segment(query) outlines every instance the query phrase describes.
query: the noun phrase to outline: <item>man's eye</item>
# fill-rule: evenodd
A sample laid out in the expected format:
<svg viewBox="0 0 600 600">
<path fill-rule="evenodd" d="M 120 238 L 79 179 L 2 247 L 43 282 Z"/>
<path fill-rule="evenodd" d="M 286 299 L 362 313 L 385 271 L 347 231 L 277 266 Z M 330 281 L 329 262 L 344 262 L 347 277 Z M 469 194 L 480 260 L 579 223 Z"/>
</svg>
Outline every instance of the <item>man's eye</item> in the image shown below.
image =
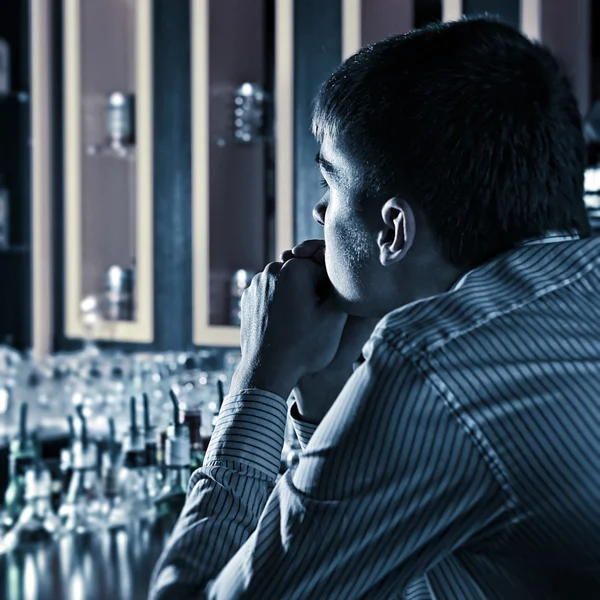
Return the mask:
<svg viewBox="0 0 600 600">
<path fill-rule="evenodd" d="M 329 186 L 328 185 L 327 181 L 323 178 L 321 178 L 320 181 L 320 186 L 323 188 L 328 189 Z"/>
</svg>

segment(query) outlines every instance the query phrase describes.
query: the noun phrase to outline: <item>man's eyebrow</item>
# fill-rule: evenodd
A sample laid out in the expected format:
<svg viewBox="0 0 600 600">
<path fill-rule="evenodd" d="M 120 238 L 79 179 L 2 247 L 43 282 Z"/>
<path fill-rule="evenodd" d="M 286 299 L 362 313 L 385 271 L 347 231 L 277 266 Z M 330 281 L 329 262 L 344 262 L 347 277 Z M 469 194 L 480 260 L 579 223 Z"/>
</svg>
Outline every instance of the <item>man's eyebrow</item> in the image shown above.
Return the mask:
<svg viewBox="0 0 600 600">
<path fill-rule="evenodd" d="M 329 173 L 334 174 L 335 173 L 335 169 L 331 163 L 323 158 L 320 153 L 321 152 L 318 152 L 315 158 L 315 162 L 325 171 Z"/>
</svg>

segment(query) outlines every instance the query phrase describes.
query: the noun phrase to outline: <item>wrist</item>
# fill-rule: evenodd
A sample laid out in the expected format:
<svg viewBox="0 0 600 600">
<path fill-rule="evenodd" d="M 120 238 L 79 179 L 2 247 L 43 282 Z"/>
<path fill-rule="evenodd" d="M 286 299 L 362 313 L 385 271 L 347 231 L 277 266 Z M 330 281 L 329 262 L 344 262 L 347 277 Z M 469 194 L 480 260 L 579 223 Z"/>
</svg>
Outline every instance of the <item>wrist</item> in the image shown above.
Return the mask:
<svg viewBox="0 0 600 600">
<path fill-rule="evenodd" d="M 231 395 L 246 389 L 257 389 L 270 392 L 277 395 L 286 400 L 291 393 L 298 380 L 298 376 L 290 369 L 271 366 L 263 364 L 257 364 L 257 361 L 249 362 L 242 360 L 235 372 L 232 378 L 229 394 Z"/>
</svg>

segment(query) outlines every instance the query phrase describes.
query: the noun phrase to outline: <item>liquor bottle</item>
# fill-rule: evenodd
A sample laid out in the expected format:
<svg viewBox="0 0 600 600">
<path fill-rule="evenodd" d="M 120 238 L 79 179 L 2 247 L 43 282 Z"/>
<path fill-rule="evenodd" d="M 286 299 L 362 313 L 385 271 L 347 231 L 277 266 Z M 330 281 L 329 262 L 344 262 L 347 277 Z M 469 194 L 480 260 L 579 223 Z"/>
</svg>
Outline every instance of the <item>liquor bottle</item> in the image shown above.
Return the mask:
<svg viewBox="0 0 600 600">
<path fill-rule="evenodd" d="M 31 546 L 53 542 L 60 537 L 62 529 L 60 520 L 52 508 L 52 480 L 50 471 L 46 469 L 41 461 L 39 443 L 36 439 L 34 446 L 36 450 L 34 462 L 27 470 L 25 476 L 25 496 L 26 504 L 15 525 L 4 537 L 0 543 L 0 553 L 7 552 L 17 549 L 25 549 Z"/>
<path fill-rule="evenodd" d="M 123 466 L 119 478 L 119 487 L 124 507 L 131 519 L 153 520 L 155 512 L 154 504 L 148 496 L 146 488 L 145 470 L 146 456 L 145 440 L 140 429 L 137 424 L 136 407 L 136 399 L 133 395 L 130 400 L 130 425 L 129 432 L 124 441 L 123 456 Z"/>
<path fill-rule="evenodd" d="M 60 500 L 62 500 L 67 493 L 69 488 L 73 470 L 73 450 L 75 442 L 75 435 L 74 420 L 72 415 L 67 415 L 68 433 L 68 439 L 67 446 L 61 449 L 59 461 L 59 468 L 61 476 L 60 481 L 61 488 L 60 493 Z"/>
<path fill-rule="evenodd" d="M 173 424 L 168 428 L 167 433 L 165 457 L 165 478 L 160 492 L 155 501 L 158 518 L 168 518 L 174 524 L 185 503 L 190 474 L 190 441 L 189 430 L 186 425 L 180 423 L 179 404 L 176 396 L 171 389 L 170 395 L 173 405 Z"/>
<path fill-rule="evenodd" d="M 106 499 L 108 515 L 107 516 L 108 528 L 115 528 L 127 525 L 128 517 L 126 509 L 123 505 L 123 499 L 120 493 L 119 482 L 119 476 L 121 468 L 120 452 L 116 438 L 116 429 L 114 420 L 111 416 L 108 421 L 109 425 L 109 431 L 108 448 L 102 457 L 102 476 L 103 492 Z"/>
<path fill-rule="evenodd" d="M 59 510 L 59 515 L 64 523 L 64 529 L 71 532 L 82 533 L 100 531 L 106 528 L 106 519 L 108 508 L 105 497 L 102 492 L 97 470 L 98 462 L 97 446 L 88 439 L 87 424 L 82 410 L 79 406 L 78 415 L 80 422 L 80 438 L 73 444 L 73 454 L 72 475 L 68 491 Z"/>
<path fill-rule="evenodd" d="M 144 428 L 145 450 L 145 465 L 144 463 L 146 494 L 153 501 L 158 495 L 162 485 L 162 477 L 160 468 L 158 462 L 157 435 L 156 429 L 151 423 L 149 401 L 149 396 L 145 393 L 143 394 L 144 412 Z"/>
<path fill-rule="evenodd" d="M 185 362 L 184 371 L 179 378 L 178 393 L 179 408 L 182 421 L 189 428 L 191 457 L 190 466 L 192 472 L 203 465 L 205 450 L 203 440 L 203 422 L 209 414 L 209 405 L 211 397 L 211 391 L 208 374 L 204 371 L 196 358 L 189 355 Z"/>
<path fill-rule="evenodd" d="M 19 435 L 10 443 L 9 458 L 9 483 L 5 493 L 4 503 L 5 507 L 2 522 L 3 527 L 7 529 L 13 526 L 20 515 L 25 506 L 25 472 L 34 462 L 34 449 L 27 428 L 28 403 L 23 403 L 20 408 L 19 425 Z"/>
<path fill-rule="evenodd" d="M 205 453 L 208 448 L 209 443 L 217 423 L 219 414 L 224 400 L 224 393 L 223 380 L 218 378 L 216 385 L 217 389 L 217 401 L 214 407 L 214 411 L 212 416 L 210 429 L 208 435 L 203 436 L 203 444 Z"/>
</svg>

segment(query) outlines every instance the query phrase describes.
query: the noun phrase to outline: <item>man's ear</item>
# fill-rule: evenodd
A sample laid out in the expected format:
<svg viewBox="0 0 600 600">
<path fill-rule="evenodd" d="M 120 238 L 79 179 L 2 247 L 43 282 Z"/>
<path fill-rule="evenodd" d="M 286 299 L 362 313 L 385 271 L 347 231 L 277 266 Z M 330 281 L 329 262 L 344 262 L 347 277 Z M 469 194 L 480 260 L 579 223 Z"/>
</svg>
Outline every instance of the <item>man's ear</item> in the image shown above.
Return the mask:
<svg viewBox="0 0 600 600">
<path fill-rule="evenodd" d="M 390 266 L 402 260 L 412 245 L 415 237 L 416 229 L 414 213 L 409 203 L 403 199 L 396 196 L 386 201 L 382 209 L 382 220 L 378 238 L 378 244 L 380 251 L 380 261 L 383 266 Z"/>
</svg>

